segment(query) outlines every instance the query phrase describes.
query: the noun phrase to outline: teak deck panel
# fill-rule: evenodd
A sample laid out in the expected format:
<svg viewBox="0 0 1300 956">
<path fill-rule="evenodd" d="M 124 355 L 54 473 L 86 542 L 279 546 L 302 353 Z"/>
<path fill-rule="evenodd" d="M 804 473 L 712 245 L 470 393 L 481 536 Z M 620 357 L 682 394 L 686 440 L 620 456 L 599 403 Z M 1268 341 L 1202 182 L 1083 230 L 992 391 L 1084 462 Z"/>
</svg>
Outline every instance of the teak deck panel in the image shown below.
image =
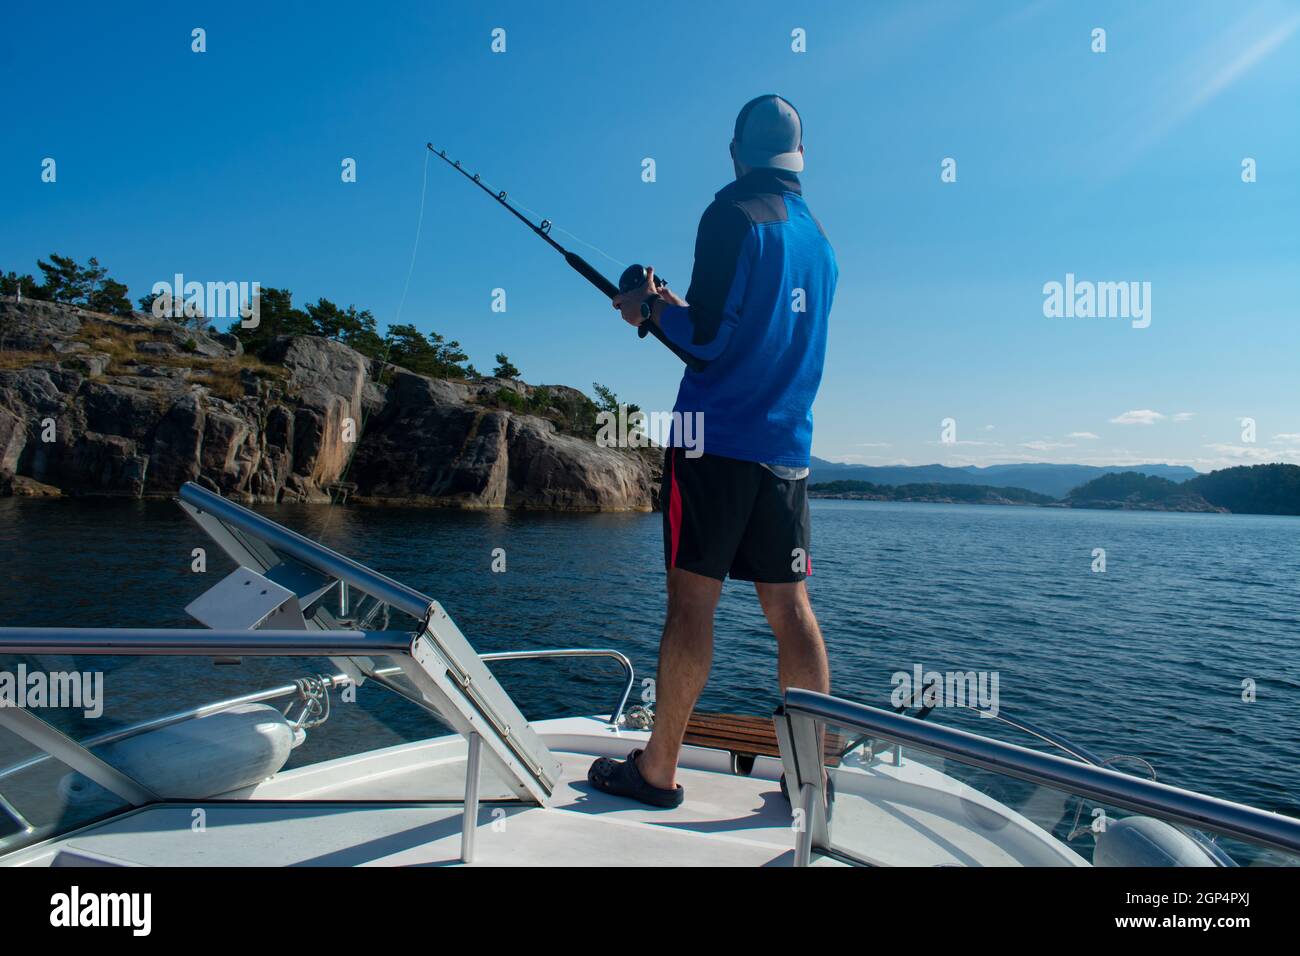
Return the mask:
<svg viewBox="0 0 1300 956">
<path fill-rule="evenodd" d="M 772 718 L 749 715 L 704 713 L 695 712 L 688 722 L 684 739 L 685 744 L 727 751 L 740 756 L 763 756 L 780 758 L 779 746 Z M 824 746 L 826 766 L 837 766 L 840 761 L 838 752 L 843 743 L 838 734 L 827 734 Z"/>
</svg>

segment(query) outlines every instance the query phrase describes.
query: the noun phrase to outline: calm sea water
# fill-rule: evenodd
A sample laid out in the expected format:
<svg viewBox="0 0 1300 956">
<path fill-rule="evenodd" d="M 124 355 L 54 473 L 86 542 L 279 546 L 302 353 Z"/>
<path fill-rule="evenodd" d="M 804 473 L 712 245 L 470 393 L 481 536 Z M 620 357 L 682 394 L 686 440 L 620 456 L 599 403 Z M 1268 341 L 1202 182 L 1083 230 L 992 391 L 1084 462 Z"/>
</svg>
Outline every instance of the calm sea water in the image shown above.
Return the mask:
<svg viewBox="0 0 1300 956">
<path fill-rule="evenodd" d="M 1103 754 L 1139 754 L 1154 764 L 1161 779 L 1267 808 L 1300 812 L 1300 518 L 1126 513 L 981 506 L 815 501 L 812 596 L 830 649 L 835 693 L 887 707 L 895 671 L 997 670 L 1001 706 Z M 642 675 L 653 675 L 664 600 L 659 515 L 555 515 L 283 506 L 264 513 L 439 599 L 480 651 L 563 646 L 614 647 L 630 655 Z M 170 503 L 0 500 L 0 624 L 188 626 L 182 607 L 232 567 Z M 156 658 L 102 659 L 110 703 L 103 718 L 69 730 L 90 733 L 176 708 L 283 682 L 330 666 L 320 662 L 247 660 L 240 666 Z M 749 585 L 729 581 L 718 613 L 715 668 L 700 706 L 709 710 L 769 714 L 777 702 L 774 647 Z M 498 665 L 499 676 L 530 717 L 608 712 L 617 695 L 618 672 L 553 662 Z M 361 707 L 341 708 L 294 760 L 328 757 L 341 740 L 373 746 L 430 732 L 424 717 L 395 711 L 391 695 L 362 689 Z M 191 573 L 191 550 L 208 545 L 208 575 Z M 45 658 L 40 667 L 86 667 L 85 659 Z M 491 573 L 491 551 L 506 548 L 507 573 Z M 1255 681 L 1257 701 L 1242 702 L 1242 681 Z M 1106 550 L 1106 571 L 1092 571 L 1095 548 Z"/>
</svg>

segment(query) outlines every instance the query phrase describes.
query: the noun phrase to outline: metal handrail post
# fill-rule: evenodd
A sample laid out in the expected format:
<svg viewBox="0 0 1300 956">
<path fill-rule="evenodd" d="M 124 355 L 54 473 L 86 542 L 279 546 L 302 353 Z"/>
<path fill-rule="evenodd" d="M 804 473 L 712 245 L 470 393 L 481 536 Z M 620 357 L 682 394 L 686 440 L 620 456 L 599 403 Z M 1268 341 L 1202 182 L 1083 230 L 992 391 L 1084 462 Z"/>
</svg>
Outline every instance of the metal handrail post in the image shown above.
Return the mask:
<svg viewBox="0 0 1300 956">
<path fill-rule="evenodd" d="M 475 732 L 467 735 L 468 749 L 466 771 L 466 784 L 462 828 L 461 861 L 467 864 L 472 863 L 474 858 L 479 806 L 479 789 L 481 746 L 481 736 Z"/>
</svg>

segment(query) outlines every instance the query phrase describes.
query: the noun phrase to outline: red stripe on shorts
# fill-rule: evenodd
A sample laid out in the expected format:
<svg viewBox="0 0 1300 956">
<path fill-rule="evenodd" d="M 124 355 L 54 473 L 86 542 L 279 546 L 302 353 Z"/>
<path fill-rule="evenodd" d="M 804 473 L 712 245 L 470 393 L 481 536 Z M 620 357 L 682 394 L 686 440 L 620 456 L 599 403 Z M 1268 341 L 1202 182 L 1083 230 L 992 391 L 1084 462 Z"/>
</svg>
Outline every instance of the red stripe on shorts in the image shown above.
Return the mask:
<svg viewBox="0 0 1300 956">
<path fill-rule="evenodd" d="M 676 469 L 679 449 L 674 449 L 674 453 L 671 458 L 671 485 L 669 507 L 669 516 L 671 539 L 670 567 L 675 567 L 681 532 L 682 504 L 680 491 L 677 480 Z"/>
</svg>

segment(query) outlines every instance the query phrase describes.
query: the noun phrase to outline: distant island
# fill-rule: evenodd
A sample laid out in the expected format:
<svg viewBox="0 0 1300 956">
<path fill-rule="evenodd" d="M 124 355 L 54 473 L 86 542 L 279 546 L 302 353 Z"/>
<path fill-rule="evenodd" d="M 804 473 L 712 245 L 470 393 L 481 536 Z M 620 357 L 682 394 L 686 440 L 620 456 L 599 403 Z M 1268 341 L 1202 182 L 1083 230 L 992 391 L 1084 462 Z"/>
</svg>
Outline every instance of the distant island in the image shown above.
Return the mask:
<svg viewBox="0 0 1300 956">
<path fill-rule="evenodd" d="M 812 457 L 810 479 L 812 483 L 853 480 L 891 486 L 914 484 L 968 484 L 999 488 L 1021 488 L 1058 499 L 1064 498 L 1074 489 L 1095 478 L 1119 471 L 1132 471 L 1180 482 L 1195 478 L 1199 473 L 1191 467 L 1158 463 L 1130 465 L 1123 467 L 1057 463 L 1022 463 L 984 466 L 906 465 L 874 466 L 834 462 Z"/>
<path fill-rule="evenodd" d="M 1233 467 L 1193 477 L 1181 482 L 1132 470 L 1106 473 L 1083 483 L 1057 498 L 1022 488 L 939 482 L 887 485 L 858 480 L 837 480 L 809 484 L 809 496 L 819 498 L 983 504 L 1023 505 L 1091 509 L 1300 515 L 1300 466 L 1279 463 Z"/>
<path fill-rule="evenodd" d="M 1227 508 L 1214 504 L 1198 491 L 1195 485 L 1199 477 L 1179 484 L 1164 478 L 1129 471 L 1101 476 L 1074 489 L 1066 497 L 1063 503 L 1070 507 L 1115 510 L 1145 510 L 1207 512 L 1228 512 Z"/>
<path fill-rule="evenodd" d="M 1056 502 L 1052 497 L 1020 488 L 930 482 L 926 483 L 912 483 L 894 486 L 854 480 L 840 480 L 809 485 L 809 492 L 812 497 L 844 499 L 979 504 L 1025 504 L 1046 505 Z"/>
</svg>

